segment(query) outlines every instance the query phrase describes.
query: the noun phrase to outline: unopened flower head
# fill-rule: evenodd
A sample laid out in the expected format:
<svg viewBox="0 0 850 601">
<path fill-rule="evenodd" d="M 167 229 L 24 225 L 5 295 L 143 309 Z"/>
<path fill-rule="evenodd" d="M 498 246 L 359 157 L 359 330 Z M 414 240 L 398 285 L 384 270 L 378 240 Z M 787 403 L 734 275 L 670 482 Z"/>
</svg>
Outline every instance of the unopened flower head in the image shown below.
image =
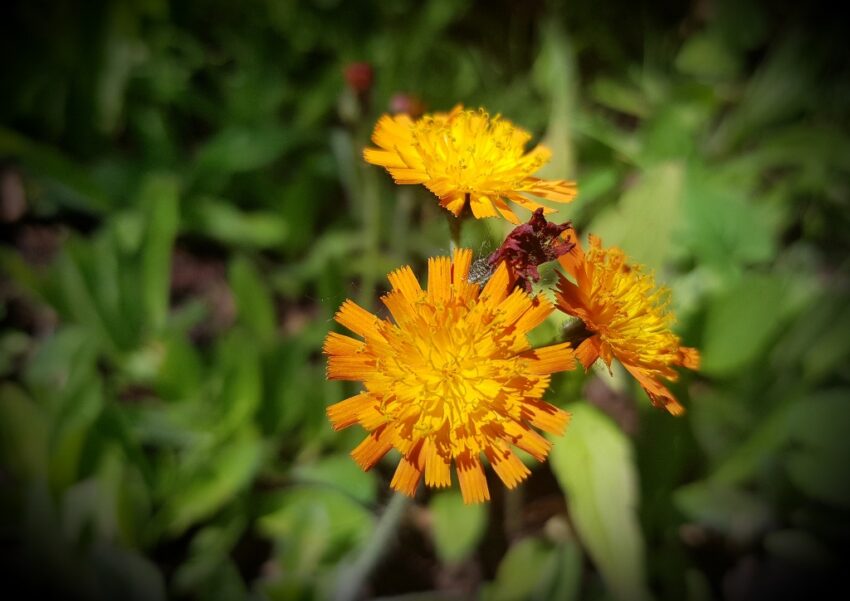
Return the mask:
<svg viewBox="0 0 850 601">
<path fill-rule="evenodd" d="M 579 244 L 558 260 L 575 280 L 574 284 L 561 274 L 557 299 L 558 306 L 565 312 L 582 320 L 591 335 L 578 345 L 575 354 L 587 369 L 600 357 L 609 367 L 613 358 L 617 358 L 638 381 L 656 406 L 662 406 L 676 416 L 685 410 L 661 380 L 674 380 L 678 377 L 674 367 L 699 368 L 699 354 L 696 349 L 681 346 L 680 340 L 671 330 L 674 318 L 669 309 L 669 293 L 667 289 L 656 287 L 653 277 L 642 272 L 641 266 L 628 263 L 623 252 L 616 247 L 603 248 L 599 239 L 591 234 L 589 250 L 585 253 Z M 575 230 L 568 230 L 567 237 L 575 240 Z"/>
<path fill-rule="evenodd" d="M 351 455 L 364 470 L 370 469 L 393 447 L 402 454 L 390 486 L 407 495 L 413 495 L 423 473 L 428 487 L 444 487 L 451 484 L 451 464 L 455 465 L 465 503 L 483 502 L 490 497 L 481 461 L 482 452 L 503 482 L 512 489 L 530 473 L 511 449 L 516 446 L 543 462 L 551 444 L 531 427 L 557 434 L 562 433 L 570 416 L 542 399 L 552 373 L 575 368 L 575 360 L 568 342 L 534 349 L 526 336 L 555 309 L 551 303 L 512 286 L 507 267 L 501 263 L 483 288 L 467 280 L 473 253 L 463 248 L 452 256 L 429 259 L 428 288 L 424 291 L 408 266 L 389 274 L 392 290 L 382 298 L 394 321 L 378 318 L 349 300 L 343 304 L 334 319 L 363 339 L 330 333 L 325 342 L 329 379 L 361 381 L 365 389 L 355 396 L 329 407 L 328 416 L 336 430 L 358 423 L 370 433 Z"/>
<path fill-rule="evenodd" d="M 531 211 L 543 206 L 528 196 L 535 196 L 562 203 L 572 201 L 576 194 L 575 182 L 565 180 L 545 180 L 531 175 L 550 160 L 551 152 L 540 144 L 527 153 L 524 149 L 532 137 L 529 133 L 499 116 L 492 117 L 482 110 L 465 110 L 459 106 L 448 113 L 428 114 L 415 121 L 406 115 L 381 116 L 371 138 L 378 148 L 365 148 L 364 157 L 367 162 L 385 167 L 398 184 L 422 184 L 439 198 L 440 205 L 459 216 L 468 204 L 475 218 L 501 216 L 518 225 L 521 221 L 505 201 L 510 201 Z M 554 212 L 551 208 L 545 207 L 544 212 Z"/>
</svg>

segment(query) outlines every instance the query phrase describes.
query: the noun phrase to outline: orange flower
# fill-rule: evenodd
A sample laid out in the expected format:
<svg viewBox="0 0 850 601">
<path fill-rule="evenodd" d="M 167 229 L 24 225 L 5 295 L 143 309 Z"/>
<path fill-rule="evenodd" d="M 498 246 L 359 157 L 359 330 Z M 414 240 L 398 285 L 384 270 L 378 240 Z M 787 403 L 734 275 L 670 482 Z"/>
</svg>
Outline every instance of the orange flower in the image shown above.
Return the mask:
<svg viewBox="0 0 850 601">
<path fill-rule="evenodd" d="M 506 265 L 501 264 L 483 288 L 467 280 L 473 253 L 461 248 L 452 256 L 429 259 L 428 288 L 424 291 L 408 266 L 388 274 L 393 290 L 381 298 L 395 320 L 380 319 L 347 299 L 334 318 L 363 340 L 331 332 L 324 343 L 329 379 L 362 381 L 365 389 L 357 395 L 329 407 L 327 412 L 335 430 L 358 423 L 370 433 L 351 454 L 362 469 L 369 470 L 393 447 L 403 455 L 390 485 L 396 490 L 412 497 L 424 471 L 426 486 L 443 487 L 451 484 L 450 467 L 454 461 L 465 503 L 481 502 L 491 498 L 480 459 L 482 451 L 502 481 L 511 489 L 524 479 L 530 472 L 511 450 L 512 444 L 543 462 L 551 444 L 530 426 L 556 434 L 563 433 L 570 416 L 542 399 L 552 373 L 575 368 L 575 360 L 568 342 L 535 349 L 530 346 L 526 335 L 555 309 L 551 303 L 512 286 Z"/>
<path fill-rule="evenodd" d="M 531 137 L 529 133 L 499 116 L 491 117 L 484 111 L 465 110 L 460 105 L 448 113 L 429 114 L 415 121 L 407 115 L 384 115 L 379 119 L 371 139 L 379 148 L 364 149 L 364 159 L 369 163 L 385 167 L 397 184 L 422 184 L 440 199 L 440 205 L 458 217 L 468 203 L 475 218 L 494 217 L 499 213 L 510 222 L 519 224 L 520 220 L 504 200 L 509 200 L 531 211 L 543 206 L 525 196 L 529 194 L 557 202 L 570 202 L 576 195 L 575 182 L 565 180 L 545 180 L 531 176 L 550 159 L 551 151 L 539 145 L 526 154 L 525 147 Z M 545 213 L 552 213 L 553 209 L 544 206 Z"/>
<path fill-rule="evenodd" d="M 640 266 L 627 263 L 624 253 L 616 247 L 603 249 L 599 238 L 590 235 L 590 250 L 585 254 L 579 244 L 558 260 L 575 280 L 575 284 L 560 274 L 557 302 L 561 310 L 582 320 L 590 335 L 576 348 L 576 355 L 587 370 L 600 356 L 609 367 L 614 356 L 636 378 L 655 406 L 662 406 L 675 415 L 681 415 L 685 410 L 660 380 L 674 381 L 678 376 L 673 367 L 699 368 L 699 354 L 697 349 L 680 346 L 680 340 L 671 330 L 674 318 L 669 309 L 669 290 L 656 287 L 653 276 L 642 273 Z M 575 240 L 575 231 L 571 229 L 564 233 L 566 238 Z"/>
</svg>

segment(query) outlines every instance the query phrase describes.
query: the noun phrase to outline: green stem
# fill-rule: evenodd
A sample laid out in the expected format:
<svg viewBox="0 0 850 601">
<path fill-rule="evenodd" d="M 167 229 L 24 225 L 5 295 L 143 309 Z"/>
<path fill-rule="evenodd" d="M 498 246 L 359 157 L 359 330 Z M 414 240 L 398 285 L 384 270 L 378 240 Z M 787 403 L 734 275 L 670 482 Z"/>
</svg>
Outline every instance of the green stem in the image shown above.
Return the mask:
<svg viewBox="0 0 850 601">
<path fill-rule="evenodd" d="M 470 195 L 467 193 L 465 197 L 464 205 L 457 216 L 450 213 L 448 214 L 447 218 L 449 222 L 450 236 L 450 251 L 453 253 L 461 244 L 461 233 L 463 221 L 467 218 L 467 214 L 469 210 L 470 200 Z"/>
<path fill-rule="evenodd" d="M 449 214 L 447 218 L 449 222 L 450 234 L 450 252 L 453 252 L 460 247 L 462 224 L 462 218 Z"/>
<path fill-rule="evenodd" d="M 353 563 L 342 569 L 336 585 L 336 589 L 332 599 L 336 601 L 353 601 L 360 598 L 362 590 L 369 576 L 384 555 L 391 547 L 393 538 L 399 526 L 411 499 L 400 493 L 394 493 L 380 518 L 371 538 Z"/>
<path fill-rule="evenodd" d="M 361 182 L 364 236 L 365 244 L 364 253 L 365 265 L 362 271 L 362 281 L 358 299 L 361 306 L 368 309 L 372 308 L 377 280 L 377 270 L 379 259 L 380 235 L 380 198 L 374 175 L 367 170 L 363 168 Z"/>
<path fill-rule="evenodd" d="M 518 487 L 506 491 L 505 497 L 504 514 L 504 527 L 508 539 L 512 541 L 518 539 L 522 530 L 522 513 L 524 502 L 524 495 L 522 487 Z"/>
<path fill-rule="evenodd" d="M 411 211 L 413 207 L 413 191 L 411 186 L 400 186 L 397 193 L 396 204 L 393 220 L 392 237 L 392 248 L 397 258 L 404 259 L 407 255 L 408 235 Z"/>
</svg>

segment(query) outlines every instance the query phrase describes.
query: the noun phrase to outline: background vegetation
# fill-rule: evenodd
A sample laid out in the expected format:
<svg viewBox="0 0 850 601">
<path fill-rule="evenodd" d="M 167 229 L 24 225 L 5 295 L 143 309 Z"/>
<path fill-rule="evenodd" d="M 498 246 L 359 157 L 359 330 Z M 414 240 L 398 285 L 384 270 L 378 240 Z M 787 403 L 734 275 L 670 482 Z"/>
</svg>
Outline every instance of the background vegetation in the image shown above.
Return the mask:
<svg viewBox="0 0 850 601">
<path fill-rule="evenodd" d="M 816 594 L 839 565 L 850 544 L 850 445 L 850 310 L 848 288 L 850 133 L 850 64 L 840 18 L 810 5 L 704 0 L 690 4 L 429 1 L 67 1 L 12 3 L 0 27 L 0 193 L 2 332 L 0 339 L 0 545 L 5 589 L 20 587 L 66 599 L 485 599 L 747 599 Z M 323 409 L 352 392 L 339 382 L 325 382 L 320 347 L 338 303 L 349 296 L 374 309 L 388 270 L 448 250 L 448 226 L 425 190 L 394 187 L 383 172 L 358 158 L 379 113 L 418 103 L 439 111 L 460 102 L 498 112 L 529 129 L 555 151 L 545 175 L 578 179 L 580 198 L 556 215 L 621 246 L 672 288 L 682 337 L 703 350 L 704 368 L 675 387 L 689 411 L 681 420 L 650 408 L 641 390 L 619 371 L 568 374 L 555 379 L 548 398 L 575 413 L 567 434 L 517 494 L 494 485 L 491 505 L 464 507 L 456 491 L 420 494 L 377 550 L 393 459 L 364 475 L 347 456 L 361 432 L 332 433 Z M 482 254 L 499 244 L 506 227 L 495 220 L 467 225 L 463 241 Z M 366 61 L 375 81 L 359 94 L 346 84 L 345 67 Z"/>
</svg>

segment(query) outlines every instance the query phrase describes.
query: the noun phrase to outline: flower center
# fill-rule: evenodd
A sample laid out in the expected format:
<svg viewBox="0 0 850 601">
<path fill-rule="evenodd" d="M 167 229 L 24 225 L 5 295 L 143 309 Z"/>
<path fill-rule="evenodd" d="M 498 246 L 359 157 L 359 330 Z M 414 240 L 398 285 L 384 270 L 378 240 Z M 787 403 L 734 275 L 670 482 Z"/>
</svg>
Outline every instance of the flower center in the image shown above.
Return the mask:
<svg viewBox="0 0 850 601">
<path fill-rule="evenodd" d="M 406 421 L 421 434 L 452 433 L 463 427 L 468 434 L 477 427 L 472 424 L 500 420 L 501 411 L 493 411 L 507 402 L 502 391 L 512 387 L 508 382 L 521 374 L 522 360 L 512 355 L 508 347 L 513 341 L 513 335 L 505 334 L 493 320 L 491 315 L 479 310 L 470 311 L 462 303 L 433 309 L 429 317 L 398 326 L 397 333 L 402 342 L 392 360 L 382 365 L 383 374 L 391 384 L 384 397 L 386 413 L 401 421 Z"/>
<path fill-rule="evenodd" d="M 426 172 L 431 180 L 438 181 L 443 180 L 452 182 L 453 187 L 461 191 L 472 192 L 483 190 L 512 190 L 530 173 L 537 170 L 545 162 L 545 158 L 541 156 L 532 160 L 523 160 L 524 147 L 531 137 L 528 133 L 512 124 L 497 117 L 492 119 L 484 112 L 464 111 L 449 119 L 424 118 L 415 124 L 413 134 L 419 153 L 423 160 Z"/>
</svg>

